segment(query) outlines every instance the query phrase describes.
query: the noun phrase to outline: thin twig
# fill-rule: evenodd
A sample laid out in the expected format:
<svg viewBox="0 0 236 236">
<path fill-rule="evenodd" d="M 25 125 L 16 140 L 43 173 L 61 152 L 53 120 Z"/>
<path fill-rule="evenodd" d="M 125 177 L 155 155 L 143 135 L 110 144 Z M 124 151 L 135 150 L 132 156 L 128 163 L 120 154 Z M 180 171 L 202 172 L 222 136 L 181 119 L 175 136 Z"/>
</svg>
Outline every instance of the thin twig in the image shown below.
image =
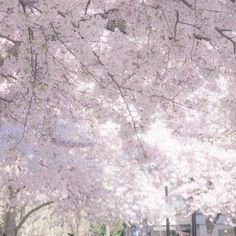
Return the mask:
<svg viewBox="0 0 236 236">
<path fill-rule="evenodd" d="M 66 44 L 59 36 L 58 32 L 55 30 L 55 28 L 52 23 L 50 24 L 54 32 L 56 37 L 68 51 L 75 57 L 75 53 L 71 50 L 73 49 L 69 49 L 71 48 L 67 45 Z"/>
<path fill-rule="evenodd" d="M 174 26 L 174 33 L 173 38 L 176 42 L 177 27 L 179 22 L 179 13 L 176 9 L 176 20 Z"/>
<path fill-rule="evenodd" d="M 179 12 L 180 11 L 176 10 L 176 19 L 174 27 L 174 40 L 176 40 L 177 28 L 178 24 L 180 24 L 190 26 L 196 29 L 200 30 L 200 27 L 190 23 L 181 21 L 179 19 Z"/>
</svg>

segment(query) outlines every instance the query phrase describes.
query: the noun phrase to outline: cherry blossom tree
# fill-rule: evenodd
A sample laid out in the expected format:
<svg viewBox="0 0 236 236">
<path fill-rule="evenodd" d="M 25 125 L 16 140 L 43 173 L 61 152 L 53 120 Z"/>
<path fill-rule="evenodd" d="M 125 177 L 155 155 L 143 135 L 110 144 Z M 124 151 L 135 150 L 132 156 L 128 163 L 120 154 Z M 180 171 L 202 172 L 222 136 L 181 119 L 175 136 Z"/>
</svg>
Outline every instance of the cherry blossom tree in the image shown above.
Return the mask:
<svg viewBox="0 0 236 236">
<path fill-rule="evenodd" d="M 25 0 L 0 1 L 0 68 L 1 146 L 1 208 L 5 216 L 5 236 L 15 236 L 21 223 L 16 224 L 16 209 L 30 202 L 42 206 L 56 202 L 65 207 L 84 207 L 94 215 L 108 215 L 112 212 L 120 214 L 129 219 L 146 218 L 155 223 L 168 215 L 187 214 L 199 209 L 213 218 L 219 214 L 224 214 L 231 220 L 235 218 L 235 137 L 235 61 L 236 57 L 235 20 L 236 7 L 235 1 L 227 0 L 204 1 L 200 0 L 139 0 L 103 0 L 50 0 L 37 1 Z M 185 200 L 184 208 L 178 212 L 170 207 L 170 200 L 177 197 Z M 167 200 L 164 195 L 165 185 L 170 185 L 170 195 Z"/>
</svg>

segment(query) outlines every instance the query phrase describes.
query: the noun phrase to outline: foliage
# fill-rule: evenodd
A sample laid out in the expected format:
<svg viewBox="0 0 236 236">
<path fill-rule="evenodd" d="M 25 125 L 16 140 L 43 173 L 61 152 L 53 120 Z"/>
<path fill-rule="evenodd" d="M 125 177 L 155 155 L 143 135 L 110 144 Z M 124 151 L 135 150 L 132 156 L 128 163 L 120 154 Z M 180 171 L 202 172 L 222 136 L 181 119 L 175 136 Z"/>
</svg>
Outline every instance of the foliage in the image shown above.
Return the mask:
<svg viewBox="0 0 236 236">
<path fill-rule="evenodd" d="M 91 227 L 91 230 L 94 234 L 96 236 L 104 236 L 105 234 L 105 225 L 100 223 L 92 223 L 90 229 Z"/>
<path fill-rule="evenodd" d="M 111 236 L 122 236 L 124 232 L 124 226 L 125 224 L 123 220 L 119 219 L 112 225 L 111 229 L 111 233 L 110 231 Z"/>
</svg>

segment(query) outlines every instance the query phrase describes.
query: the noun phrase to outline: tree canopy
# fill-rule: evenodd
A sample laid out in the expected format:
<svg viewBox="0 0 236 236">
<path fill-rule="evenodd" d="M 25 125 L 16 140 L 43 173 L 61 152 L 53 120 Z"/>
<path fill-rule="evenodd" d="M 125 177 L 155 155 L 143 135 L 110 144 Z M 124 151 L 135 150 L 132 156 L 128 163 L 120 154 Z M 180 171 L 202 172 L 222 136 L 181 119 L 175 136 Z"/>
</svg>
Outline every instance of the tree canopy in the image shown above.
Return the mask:
<svg viewBox="0 0 236 236">
<path fill-rule="evenodd" d="M 60 205 L 60 211 L 69 208 L 86 208 L 91 216 L 103 216 L 108 217 L 115 213 L 131 220 L 146 218 L 152 222 L 162 219 L 167 215 L 188 214 L 198 209 L 213 217 L 219 213 L 225 214 L 231 222 L 235 217 L 236 179 L 235 143 L 236 55 L 236 1 L 228 0 L 64 0 L 9 0 L 0 2 L 0 135 L 1 211 L 3 215 L 12 207 L 16 208 L 27 203 L 40 204 L 52 201 Z M 186 202 L 177 210 L 172 206 L 175 198 Z M 169 197 L 165 197 L 164 186 L 169 186 Z"/>
</svg>

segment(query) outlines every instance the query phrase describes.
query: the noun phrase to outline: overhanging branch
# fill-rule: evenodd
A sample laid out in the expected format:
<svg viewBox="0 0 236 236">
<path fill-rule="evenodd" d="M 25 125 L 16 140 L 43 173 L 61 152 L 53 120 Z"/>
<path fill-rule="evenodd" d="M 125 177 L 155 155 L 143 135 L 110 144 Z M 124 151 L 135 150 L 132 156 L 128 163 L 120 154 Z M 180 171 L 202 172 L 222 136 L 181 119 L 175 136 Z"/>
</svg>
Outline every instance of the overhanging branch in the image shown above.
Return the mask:
<svg viewBox="0 0 236 236">
<path fill-rule="evenodd" d="M 47 206 L 53 203 L 53 201 L 48 201 L 50 202 L 46 202 L 34 208 L 27 213 L 22 219 L 19 223 L 16 228 L 16 234 L 22 226 L 31 215 L 35 212 L 46 206 Z"/>
</svg>

